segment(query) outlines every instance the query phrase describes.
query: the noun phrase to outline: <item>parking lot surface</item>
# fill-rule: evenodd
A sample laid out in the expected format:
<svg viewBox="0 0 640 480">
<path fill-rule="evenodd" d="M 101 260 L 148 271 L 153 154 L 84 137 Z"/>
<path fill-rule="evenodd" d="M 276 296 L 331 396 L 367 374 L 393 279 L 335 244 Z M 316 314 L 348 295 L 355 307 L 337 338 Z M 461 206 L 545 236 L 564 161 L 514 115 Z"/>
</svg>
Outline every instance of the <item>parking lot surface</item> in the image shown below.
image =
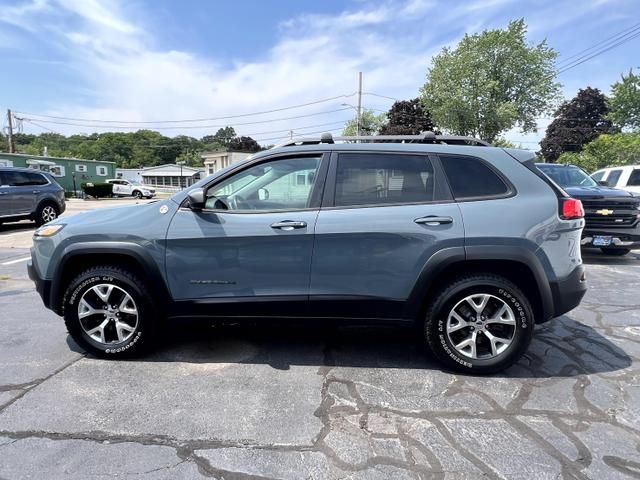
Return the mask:
<svg viewBox="0 0 640 480">
<path fill-rule="evenodd" d="M 595 253 L 584 253 L 590 288 L 581 306 L 567 315 L 538 327 L 529 352 L 515 367 L 492 377 L 462 376 L 443 371 L 427 352 L 413 330 L 383 327 L 308 325 L 256 321 L 252 324 L 217 326 L 200 323 L 174 323 L 160 348 L 146 358 L 117 362 L 88 358 L 67 335 L 62 320 L 44 308 L 25 272 L 27 249 L 6 244 L 14 233 L 31 235 L 32 227 L 3 226 L 0 238 L 0 478 L 96 479 L 108 476 L 145 479 L 214 478 L 236 479 L 441 478 L 639 478 L 640 470 L 640 253 L 614 259 Z"/>
</svg>

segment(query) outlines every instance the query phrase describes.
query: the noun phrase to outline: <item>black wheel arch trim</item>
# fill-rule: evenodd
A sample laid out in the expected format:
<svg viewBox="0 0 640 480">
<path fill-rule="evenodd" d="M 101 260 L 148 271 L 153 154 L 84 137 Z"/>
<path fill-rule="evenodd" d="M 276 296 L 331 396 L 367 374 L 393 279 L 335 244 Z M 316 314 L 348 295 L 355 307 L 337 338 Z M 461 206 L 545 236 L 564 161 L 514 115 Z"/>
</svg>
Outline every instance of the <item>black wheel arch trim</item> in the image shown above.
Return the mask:
<svg viewBox="0 0 640 480">
<path fill-rule="evenodd" d="M 554 302 L 550 284 L 556 280 L 553 276 L 553 271 L 546 256 L 537 256 L 536 251 L 523 245 L 472 245 L 451 247 L 442 249 L 435 253 L 425 264 L 407 301 L 405 308 L 405 318 L 418 318 L 424 306 L 425 293 L 437 284 L 439 275 L 448 267 L 454 264 L 481 260 L 512 261 L 522 264 L 530 270 L 536 283 L 541 302 L 542 317 L 536 320 L 541 323 L 554 317 Z"/>
<path fill-rule="evenodd" d="M 52 283 L 50 293 L 50 306 L 58 314 L 62 314 L 62 296 L 67 285 L 62 285 L 62 276 L 69 261 L 79 256 L 93 254 L 113 254 L 128 257 L 136 261 L 149 281 L 149 288 L 157 300 L 164 301 L 167 306 L 173 302 L 166 284 L 159 265 L 154 260 L 152 256 L 141 245 L 127 242 L 82 242 L 69 245 L 61 252 L 52 276 Z"/>
</svg>

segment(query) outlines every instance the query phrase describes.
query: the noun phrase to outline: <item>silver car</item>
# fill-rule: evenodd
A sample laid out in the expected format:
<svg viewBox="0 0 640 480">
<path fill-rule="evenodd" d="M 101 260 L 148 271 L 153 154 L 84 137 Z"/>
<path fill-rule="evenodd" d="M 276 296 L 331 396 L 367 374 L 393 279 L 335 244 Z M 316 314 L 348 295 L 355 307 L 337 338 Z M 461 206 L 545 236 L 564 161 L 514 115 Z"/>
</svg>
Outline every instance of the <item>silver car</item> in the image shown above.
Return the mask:
<svg viewBox="0 0 640 480">
<path fill-rule="evenodd" d="M 51 175 L 45 172 L 27 168 L 14 168 L 0 168 L 0 223 L 24 220 L 28 219 L 34 221 L 39 226 L 54 220 L 65 211 L 65 199 L 64 190 L 54 179 Z"/>
</svg>

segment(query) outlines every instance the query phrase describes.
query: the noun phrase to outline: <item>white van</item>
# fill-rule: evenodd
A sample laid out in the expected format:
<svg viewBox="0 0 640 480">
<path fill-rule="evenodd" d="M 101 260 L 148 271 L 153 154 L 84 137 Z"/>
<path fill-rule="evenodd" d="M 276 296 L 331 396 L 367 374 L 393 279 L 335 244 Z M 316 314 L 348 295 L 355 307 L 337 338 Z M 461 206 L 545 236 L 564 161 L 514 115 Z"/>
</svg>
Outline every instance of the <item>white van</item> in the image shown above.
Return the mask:
<svg viewBox="0 0 640 480">
<path fill-rule="evenodd" d="M 632 166 L 624 166 L 604 168 L 593 173 L 590 177 L 599 182 L 606 182 L 606 186 L 622 189 L 640 194 L 640 165 L 634 165 Z"/>
</svg>

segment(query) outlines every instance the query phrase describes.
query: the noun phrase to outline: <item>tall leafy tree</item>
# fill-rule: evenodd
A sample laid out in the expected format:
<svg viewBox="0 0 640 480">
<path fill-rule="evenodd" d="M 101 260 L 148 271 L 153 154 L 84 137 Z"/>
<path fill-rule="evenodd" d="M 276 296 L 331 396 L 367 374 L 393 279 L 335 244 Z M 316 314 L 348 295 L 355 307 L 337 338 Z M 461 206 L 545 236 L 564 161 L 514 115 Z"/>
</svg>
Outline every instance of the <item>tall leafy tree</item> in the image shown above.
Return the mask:
<svg viewBox="0 0 640 480">
<path fill-rule="evenodd" d="M 214 135 L 207 135 L 202 137 L 201 141 L 203 145 L 210 149 L 223 148 L 227 148 L 232 140 L 237 136 L 234 128 L 229 126 L 218 129 Z"/>
<path fill-rule="evenodd" d="M 385 135 L 416 135 L 426 131 L 435 131 L 436 129 L 429 111 L 424 108 L 419 98 L 406 101 L 396 101 L 387 113 L 387 123 L 382 126 L 380 130 L 380 134 Z"/>
<path fill-rule="evenodd" d="M 369 136 L 377 134 L 385 123 L 385 114 L 376 114 L 371 110 L 367 109 L 363 109 L 360 121 L 360 135 Z M 354 136 L 358 134 L 358 122 L 357 117 L 347 121 L 343 130 L 343 135 L 348 136 Z"/>
<path fill-rule="evenodd" d="M 534 45 L 527 42 L 525 21 L 521 19 L 510 23 L 506 29 L 486 30 L 479 34 L 466 35 L 455 48 L 445 48 L 433 58 L 426 82 L 421 91 L 421 99 L 424 105 L 431 113 L 436 124 L 441 128 L 455 134 L 476 136 L 492 142 L 501 132 L 517 126 L 524 132 L 536 131 L 538 116 L 553 109 L 560 94 L 560 84 L 555 81 L 556 73 L 555 67 L 556 51 L 543 42 Z"/>
<path fill-rule="evenodd" d="M 636 131 L 640 131 L 640 75 L 635 75 L 631 69 L 627 76 L 622 75 L 621 80 L 613 84 L 611 88 L 611 96 L 609 104 L 610 109 L 609 118 L 618 126 L 626 130 Z"/>
<path fill-rule="evenodd" d="M 556 162 L 563 152 L 578 152 L 587 144 L 602 134 L 616 131 L 611 122 L 607 117 L 609 112 L 606 96 L 597 89 L 588 87 L 578 91 L 577 96 L 562 105 L 555 113 L 555 118 L 548 127 L 545 136 L 541 142 L 541 153 L 547 162 Z"/>
</svg>

